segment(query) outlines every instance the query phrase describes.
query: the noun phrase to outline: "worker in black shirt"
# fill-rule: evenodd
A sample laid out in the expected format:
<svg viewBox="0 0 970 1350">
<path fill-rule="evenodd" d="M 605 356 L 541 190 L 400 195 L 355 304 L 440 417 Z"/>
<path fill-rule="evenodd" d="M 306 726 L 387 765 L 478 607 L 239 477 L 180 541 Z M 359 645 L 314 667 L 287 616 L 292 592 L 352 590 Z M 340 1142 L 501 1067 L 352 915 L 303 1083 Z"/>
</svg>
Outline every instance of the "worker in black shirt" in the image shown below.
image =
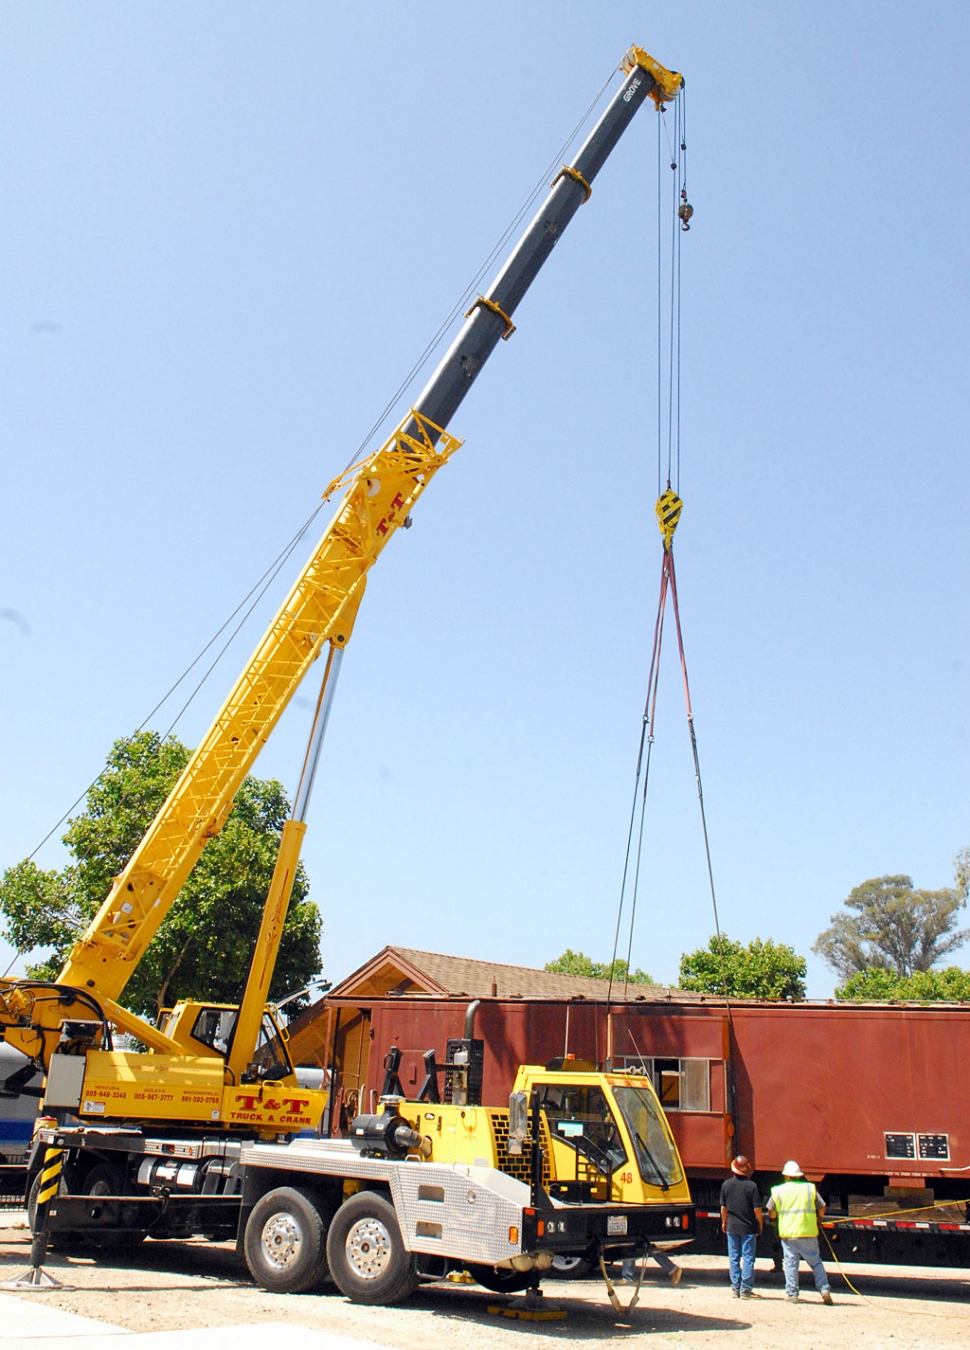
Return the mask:
<svg viewBox="0 0 970 1350">
<path fill-rule="evenodd" d="M 731 1163 L 731 1176 L 721 1185 L 720 1208 L 722 1230 L 727 1236 L 727 1241 L 732 1292 L 735 1297 L 746 1298 L 759 1297 L 753 1291 L 755 1254 L 757 1239 L 763 1229 L 762 1201 L 758 1186 L 751 1178 L 752 1166 L 745 1156 L 736 1156 Z"/>
</svg>

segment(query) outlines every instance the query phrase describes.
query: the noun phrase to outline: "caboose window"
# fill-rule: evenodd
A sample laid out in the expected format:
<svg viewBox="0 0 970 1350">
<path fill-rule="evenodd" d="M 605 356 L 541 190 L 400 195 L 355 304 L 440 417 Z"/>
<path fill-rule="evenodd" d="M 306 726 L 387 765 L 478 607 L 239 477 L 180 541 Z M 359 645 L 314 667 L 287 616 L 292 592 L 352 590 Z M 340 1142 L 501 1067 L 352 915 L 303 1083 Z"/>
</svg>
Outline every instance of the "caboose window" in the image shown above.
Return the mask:
<svg viewBox="0 0 970 1350">
<path fill-rule="evenodd" d="M 665 1111 L 688 1111 L 709 1112 L 711 1108 L 710 1079 L 710 1060 L 705 1058 L 654 1058 L 626 1057 L 624 1067 L 646 1071 L 651 1079 Z"/>
</svg>

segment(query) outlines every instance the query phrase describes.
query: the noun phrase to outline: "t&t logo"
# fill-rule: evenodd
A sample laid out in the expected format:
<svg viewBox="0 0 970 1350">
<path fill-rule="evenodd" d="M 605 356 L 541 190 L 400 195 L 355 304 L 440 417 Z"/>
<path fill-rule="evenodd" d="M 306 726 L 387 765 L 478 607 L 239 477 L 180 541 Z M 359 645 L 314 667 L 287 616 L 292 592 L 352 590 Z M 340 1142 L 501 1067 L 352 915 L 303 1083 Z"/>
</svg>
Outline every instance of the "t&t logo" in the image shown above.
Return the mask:
<svg viewBox="0 0 970 1350">
<path fill-rule="evenodd" d="M 310 1099 L 288 1098 L 282 1098 L 278 1100 L 271 1098 L 261 1100 L 258 1095 L 244 1095 L 236 1098 L 236 1110 L 252 1112 L 257 1111 L 281 1111 L 290 1115 L 300 1115 L 309 1105 Z"/>
</svg>

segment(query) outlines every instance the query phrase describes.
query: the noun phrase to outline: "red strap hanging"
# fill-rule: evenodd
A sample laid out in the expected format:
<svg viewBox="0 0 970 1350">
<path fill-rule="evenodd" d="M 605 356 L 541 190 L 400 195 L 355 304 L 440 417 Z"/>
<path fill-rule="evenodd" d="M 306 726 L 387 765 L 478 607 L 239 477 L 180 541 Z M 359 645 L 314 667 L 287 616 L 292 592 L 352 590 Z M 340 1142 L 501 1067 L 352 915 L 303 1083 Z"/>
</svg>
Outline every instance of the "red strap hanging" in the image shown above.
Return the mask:
<svg viewBox="0 0 970 1350">
<path fill-rule="evenodd" d="M 720 931 L 699 760 L 679 606 L 673 550 L 673 537 L 683 506 L 682 501 L 669 486 L 656 503 L 656 512 L 663 537 L 663 548 L 659 596 L 636 770 L 636 777 L 617 919 L 610 987 L 611 991 L 622 918 L 623 899 L 626 892 L 633 838 L 636 822 L 638 789 L 642 780 L 637 854 L 633 877 L 627 965 L 629 973 L 642 852 L 644 819 L 654 732 L 664 622 L 668 595 L 672 605 L 684 691 L 685 703 L 700 810 L 707 868 L 716 934 L 720 938 Z"/>
</svg>

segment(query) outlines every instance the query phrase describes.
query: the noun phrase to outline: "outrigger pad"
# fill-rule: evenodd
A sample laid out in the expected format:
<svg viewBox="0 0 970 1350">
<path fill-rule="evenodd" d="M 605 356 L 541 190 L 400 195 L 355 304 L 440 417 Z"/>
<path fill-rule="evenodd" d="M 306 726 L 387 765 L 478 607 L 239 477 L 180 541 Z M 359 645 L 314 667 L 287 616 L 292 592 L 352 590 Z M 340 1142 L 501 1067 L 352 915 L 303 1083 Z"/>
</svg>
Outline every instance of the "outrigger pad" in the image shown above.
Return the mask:
<svg viewBox="0 0 970 1350">
<path fill-rule="evenodd" d="M 490 1315 L 503 1316 L 507 1318 L 536 1321 L 561 1320 L 567 1318 L 567 1312 L 556 1305 L 547 1303 L 541 1290 L 537 1288 L 529 1288 L 522 1297 L 513 1298 L 503 1305 L 489 1305 L 486 1310 Z"/>
<path fill-rule="evenodd" d="M 514 1319 L 538 1321 L 567 1319 L 567 1311 L 549 1308 L 539 1309 L 529 1309 L 522 1307 L 492 1305 L 487 1308 L 488 1314 Z"/>
<path fill-rule="evenodd" d="M 0 1288 L 6 1289 L 33 1290 L 59 1289 L 69 1290 L 75 1287 L 64 1284 L 46 1272 L 43 1268 L 38 1266 L 30 1268 L 16 1277 L 0 1282 Z"/>
</svg>

